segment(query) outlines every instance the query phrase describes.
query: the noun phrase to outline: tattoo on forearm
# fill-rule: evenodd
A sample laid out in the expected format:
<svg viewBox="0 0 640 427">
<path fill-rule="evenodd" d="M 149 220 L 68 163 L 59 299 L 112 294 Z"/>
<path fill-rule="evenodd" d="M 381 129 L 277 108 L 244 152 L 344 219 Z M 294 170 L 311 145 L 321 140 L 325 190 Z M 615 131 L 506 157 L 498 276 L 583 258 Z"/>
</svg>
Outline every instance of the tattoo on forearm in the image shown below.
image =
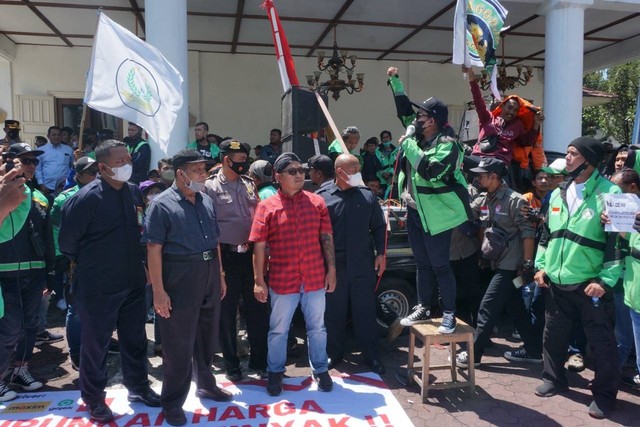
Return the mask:
<svg viewBox="0 0 640 427">
<path fill-rule="evenodd" d="M 331 267 L 335 267 L 335 251 L 334 247 L 333 238 L 331 234 L 321 234 L 320 238 L 321 242 L 322 249 L 325 262 L 327 268 Z"/>
</svg>

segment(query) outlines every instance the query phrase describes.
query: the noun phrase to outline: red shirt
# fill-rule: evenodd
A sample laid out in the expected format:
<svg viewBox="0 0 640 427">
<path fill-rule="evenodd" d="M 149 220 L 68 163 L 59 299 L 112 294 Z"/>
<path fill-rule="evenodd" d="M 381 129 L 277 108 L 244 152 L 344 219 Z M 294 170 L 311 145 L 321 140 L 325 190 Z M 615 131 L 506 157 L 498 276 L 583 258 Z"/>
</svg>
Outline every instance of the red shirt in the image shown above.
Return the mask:
<svg viewBox="0 0 640 427">
<path fill-rule="evenodd" d="M 287 294 L 298 293 L 304 284 L 304 291 L 316 291 L 323 288 L 326 271 L 320 240 L 320 234 L 332 234 L 331 223 L 327 207 L 322 197 L 302 190 L 291 197 L 278 190 L 277 194 L 259 203 L 256 210 L 249 239 L 252 242 L 266 242 L 270 249 L 268 285 L 277 294 Z"/>
</svg>

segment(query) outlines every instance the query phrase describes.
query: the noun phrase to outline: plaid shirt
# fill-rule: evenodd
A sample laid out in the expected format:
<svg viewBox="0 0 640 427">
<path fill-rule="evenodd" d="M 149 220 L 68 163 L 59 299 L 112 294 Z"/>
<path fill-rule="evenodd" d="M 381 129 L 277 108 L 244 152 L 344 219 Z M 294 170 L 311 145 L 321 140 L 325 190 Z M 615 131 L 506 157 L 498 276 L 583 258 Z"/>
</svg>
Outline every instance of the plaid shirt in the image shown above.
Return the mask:
<svg viewBox="0 0 640 427">
<path fill-rule="evenodd" d="M 270 249 L 268 284 L 273 291 L 279 294 L 299 293 L 304 284 L 304 291 L 315 291 L 324 288 L 325 268 L 320 239 L 320 234 L 332 234 L 331 222 L 325 202 L 320 196 L 302 190 L 291 197 L 278 190 L 277 194 L 259 203 L 255 214 L 249 239 L 252 242 L 266 242 Z"/>
</svg>

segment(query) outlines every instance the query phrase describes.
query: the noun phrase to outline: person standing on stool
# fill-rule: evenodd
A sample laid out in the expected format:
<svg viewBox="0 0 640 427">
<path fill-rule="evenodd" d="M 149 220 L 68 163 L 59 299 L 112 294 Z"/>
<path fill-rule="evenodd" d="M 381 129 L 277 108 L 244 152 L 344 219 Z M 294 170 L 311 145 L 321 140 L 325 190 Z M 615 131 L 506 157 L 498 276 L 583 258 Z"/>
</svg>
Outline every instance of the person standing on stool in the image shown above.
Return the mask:
<svg viewBox="0 0 640 427">
<path fill-rule="evenodd" d="M 256 301 L 253 292 L 254 285 L 252 260 L 253 254 L 253 244 L 248 241 L 255 210 L 259 200 L 258 191 L 252 179 L 247 176 L 249 169 L 248 157 L 250 150 L 248 144 L 233 140 L 225 140 L 220 144 L 221 170 L 206 182 L 206 193 L 212 198 L 220 231 L 219 239 L 221 251 L 222 266 L 226 273 L 227 294 L 221 305 L 220 330 L 220 344 L 222 348 L 226 378 L 231 381 L 240 381 L 243 377 L 237 352 L 237 337 L 236 318 L 240 296 L 244 301 L 244 313 L 250 347 L 249 368 L 254 370 L 262 376 L 266 376 L 267 358 L 267 335 L 269 328 L 269 306 Z"/>
<path fill-rule="evenodd" d="M 378 276 L 382 275 L 386 266 L 385 247 L 385 230 L 386 226 L 382 210 L 376 196 L 365 186 L 360 173 L 360 166 L 358 158 L 350 154 L 340 154 L 335 161 L 336 180 L 323 187 L 316 193 L 325 200 L 331 220 L 333 231 L 336 261 L 337 283 L 335 291 L 326 295 L 325 321 L 327 333 L 327 352 L 331 361 L 330 367 L 337 365 L 343 357 L 348 307 L 351 307 L 354 331 L 357 340 L 367 365 L 377 374 L 385 374 L 385 369 L 380 360 L 377 346 L 378 340 L 376 324 L 376 302 L 375 289 Z"/>
<path fill-rule="evenodd" d="M 107 423 L 115 418 L 105 402 L 105 389 L 108 380 L 107 361 L 108 348 L 114 329 L 118 332 L 124 384 L 129 391 L 128 401 L 141 402 L 151 407 L 161 406 L 159 397 L 149 386 L 146 355 L 147 343 L 145 328 L 145 276 L 140 239 L 141 221 L 138 220 L 143 204 L 141 192 L 137 186 L 128 182 L 132 172 L 131 160 L 125 143 L 107 139 L 96 148 L 95 155 L 100 176 L 86 185 L 64 204 L 59 234 L 59 250 L 76 264 L 71 290 L 74 295 L 82 326 L 81 339 L 79 384 L 82 398 L 89 409 L 91 421 Z"/>
<path fill-rule="evenodd" d="M 207 175 L 206 165 L 207 159 L 195 150 L 185 149 L 173 156 L 173 165 L 176 171 L 176 178 L 173 185 L 155 198 L 148 208 L 143 238 L 147 244 L 149 275 L 153 290 L 154 307 L 161 318 L 160 325 L 163 341 L 168 344 L 163 347 L 163 383 L 161 395 L 161 403 L 165 418 L 169 424 L 176 426 L 183 425 L 187 422 L 182 406 L 186 400 L 192 376 L 196 383 L 196 397 L 228 402 L 232 397 L 231 393 L 218 387 L 210 369 L 217 342 L 220 317 L 220 303 L 226 292 L 226 286 L 221 265 L 218 240 L 219 232 L 213 202 L 209 196 L 203 192 Z"/>
</svg>

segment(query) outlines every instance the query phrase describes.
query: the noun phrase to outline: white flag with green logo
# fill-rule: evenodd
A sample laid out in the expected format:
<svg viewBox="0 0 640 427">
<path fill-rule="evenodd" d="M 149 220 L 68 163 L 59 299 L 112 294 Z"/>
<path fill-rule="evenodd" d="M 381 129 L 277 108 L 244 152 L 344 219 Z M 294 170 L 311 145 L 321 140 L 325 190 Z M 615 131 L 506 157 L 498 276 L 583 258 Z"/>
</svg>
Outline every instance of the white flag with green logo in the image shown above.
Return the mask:
<svg viewBox="0 0 640 427">
<path fill-rule="evenodd" d="M 126 29 L 108 18 L 104 13 L 100 12 L 97 30 L 95 35 L 91 62 L 87 78 L 84 102 L 93 109 L 136 123 L 145 129 L 149 136 L 158 142 L 162 150 L 165 151 L 180 108 L 183 104 L 182 77 L 178 71 L 162 54 L 157 48 L 143 41 Z"/>
</svg>

